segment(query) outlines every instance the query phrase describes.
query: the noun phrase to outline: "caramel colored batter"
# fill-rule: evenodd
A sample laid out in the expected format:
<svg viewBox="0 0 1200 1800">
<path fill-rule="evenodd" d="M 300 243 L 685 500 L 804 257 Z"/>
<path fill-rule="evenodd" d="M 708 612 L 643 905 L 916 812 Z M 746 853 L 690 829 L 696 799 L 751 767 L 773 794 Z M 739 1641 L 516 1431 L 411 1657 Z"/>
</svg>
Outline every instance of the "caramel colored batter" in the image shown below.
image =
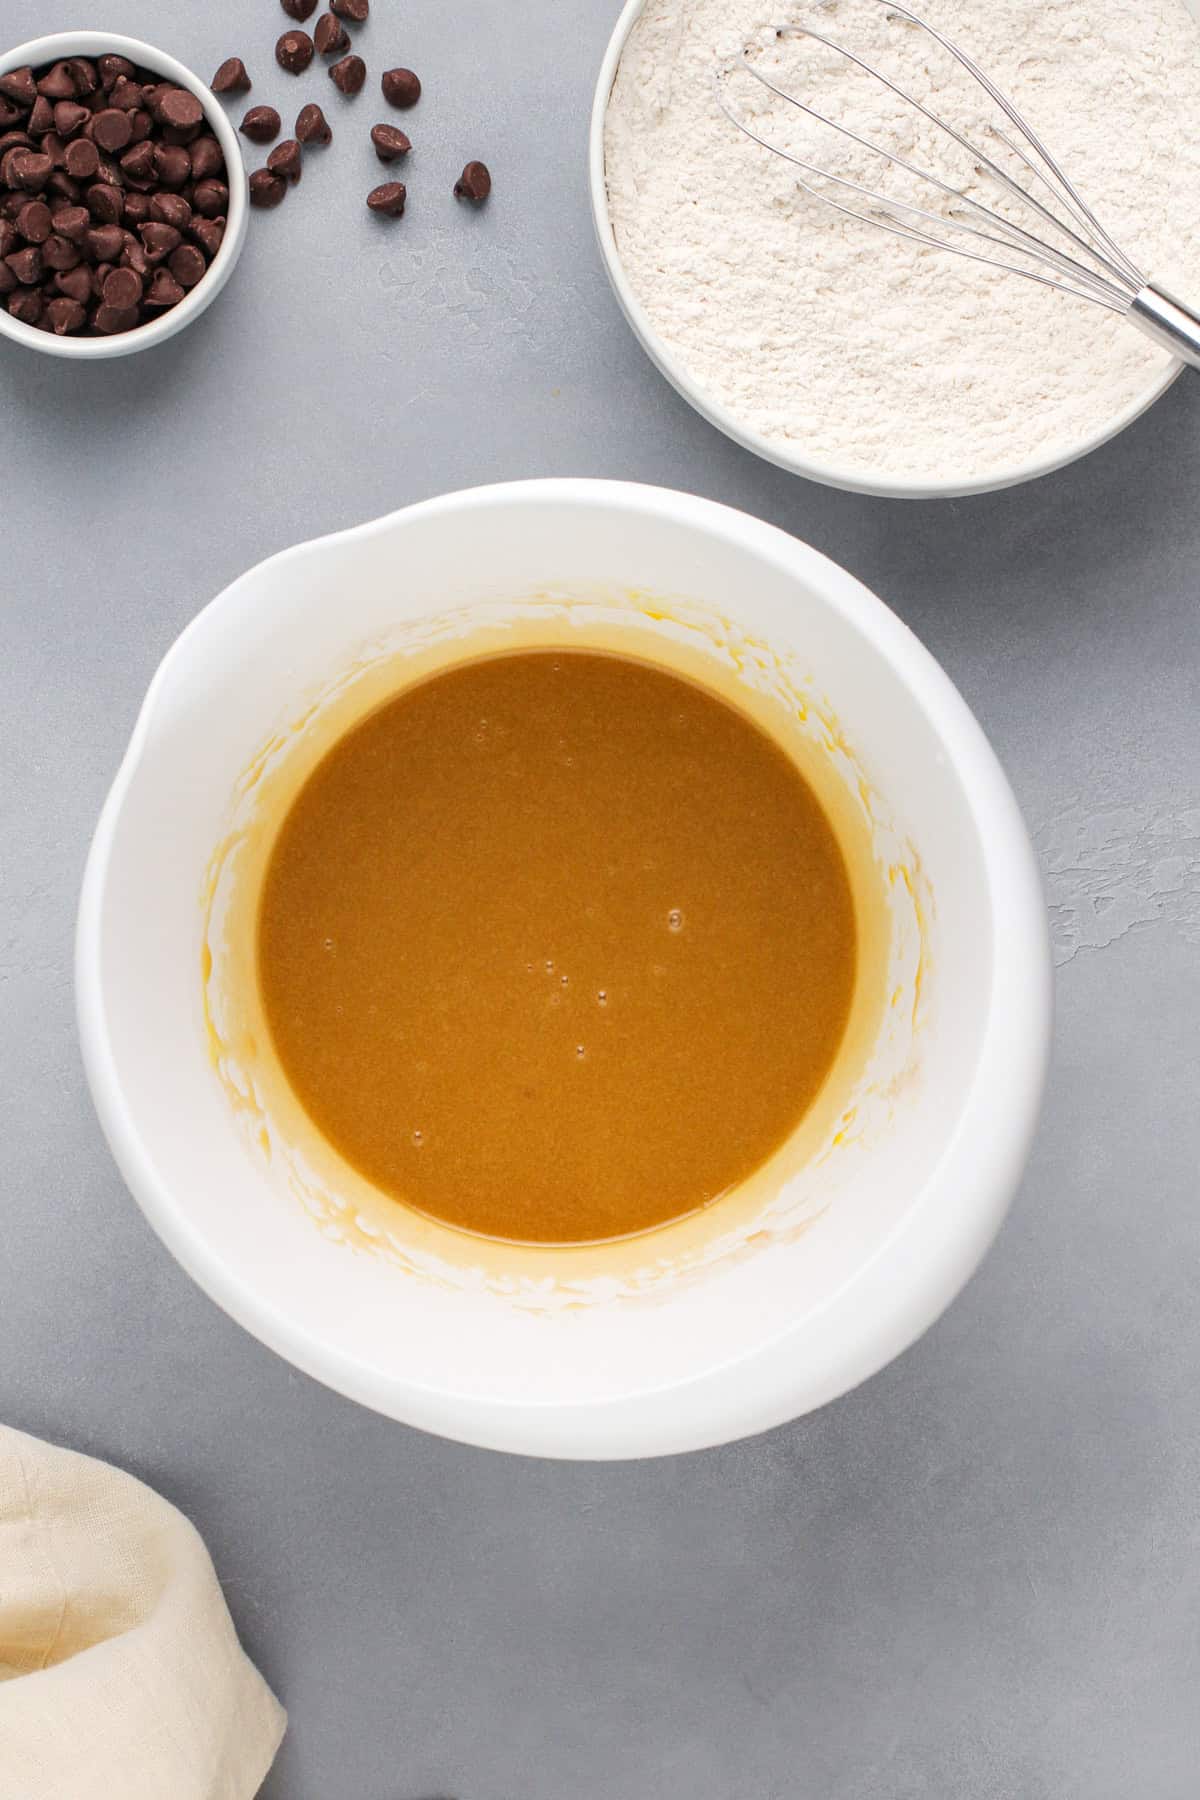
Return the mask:
<svg viewBox="0 0 1200 1800">
<path fill-rule="evenodd" d="M 285 819 L 265 877 L 258 926 L 258 979 L 275 1048 L 291 1086 L 318 1130 L 370 1182 L 413 1208 L 465 1230 L 518 1242 L 583 1243 L 639 1233 L 708 1205 L 755 1170 L 787 1139 L 816 1096 L 838 1052 L 853 997 L 857 960 L 855 912 L 847 870 L 831 825 L 795 765 L 754 723 L 702 688 L 663 670 L 612 654 L 528 650 L 461 665 L 401 693 L 348 732 L 318 765 Z"/>
</svg>

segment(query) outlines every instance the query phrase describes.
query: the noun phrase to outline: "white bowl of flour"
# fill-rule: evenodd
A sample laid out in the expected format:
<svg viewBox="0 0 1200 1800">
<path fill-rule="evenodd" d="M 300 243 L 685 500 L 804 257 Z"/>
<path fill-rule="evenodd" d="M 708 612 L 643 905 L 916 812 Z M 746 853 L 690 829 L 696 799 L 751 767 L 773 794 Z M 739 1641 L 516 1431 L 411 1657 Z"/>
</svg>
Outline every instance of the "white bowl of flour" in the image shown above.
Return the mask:
<svg viewBox="0 0 1200 1800">
<path fill-rule="evenodd" d="M 803 193 L 790 166 L 741 136 L 720 113 L 712 93 L 715 65 L 785 18 L 809 15 L 778 0 L 628 0 L 600 71 L 591 127 L 591 188 L 599 242 L 617 298 L 652 361 L 698 411 L 739 443 L 792 472 L 844 489 L 903 498 L 963 495 L 1014 485 L 1081 457 L 1135 420 L 1173 382 L 1181 367 L 1113 314 L 842 218 Z M 1191 0 L 986 0 L 926 0 L 923 16 L 970 52 L 1044 137 L 1108 229 L 1152 279 L 1193 300 L 1200 292 L 1200 37 Z M 822 28 L 836 36 L 837 13 L 825 9 Z"/>
</svg>

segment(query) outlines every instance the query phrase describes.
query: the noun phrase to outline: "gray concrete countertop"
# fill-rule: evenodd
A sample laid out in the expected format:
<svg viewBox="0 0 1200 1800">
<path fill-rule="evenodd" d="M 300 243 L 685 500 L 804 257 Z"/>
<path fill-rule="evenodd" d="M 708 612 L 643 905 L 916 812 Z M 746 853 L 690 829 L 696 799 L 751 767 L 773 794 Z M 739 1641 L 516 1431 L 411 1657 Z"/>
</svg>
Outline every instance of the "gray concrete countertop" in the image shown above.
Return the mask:
<svg viewBox="0 0 1200 1800">
<path fill-rule="evenodd" d="M 208 1539 L 242 1637 L 292 1714 L 267 1800 L 1072 1800 L 1191 1800 L 1200 1786 L 1200 1046 L 1200 380 L 1184 379 L 1150 415 L 1088 461 L 1024 489 L 959 503 L 882 503 L 799 483 L 724 442 L 659 380 L 623 325 L 601 272 L 586 209 L 585 114 L 617 0 L 477 0 L 453 13 L 436 0 L 376 0 L 361 44 L 373 70 L 404 61 L 424 76 L 408 218 L 390 228 L 365 213 L 377 88 L 348 103 L 316 71 L 297 82 L 275 69 L 270 48 L 286 24 L 275 0 L 4 0 L 3 43 L 86 22 L 152 39 L 208 76 L 227 54 L 247 59 L 259 102 L 325 101 L 338 135 L 279 213 L 256 217 L 236 281 L 200 324 L 150 356 L 82 370 L 0 344 L 3 583 L 0 995 L 5 1157 L 0 1266 L 0 1417 L 126 1465 L 184 1507 Z M 898 1363 L 822 1414 L 724 1451 L 629 1466 L 554 1466 L 461 1449 L 388 1423 L 316 1386 L 250 1340 L 193 1287 L 152 1236 L 113 1168 L 83 1086 L 72 1011 L 71 928 L 88 837 L 156 661 L 199 607 L 246 566 L 284 546 L 460 485 L 550 473 L 629 477 L 701 492 L 778 523 L 843 563 L 894 605 L 951 673 L 1005 760 L 1043 857 L 1058 965 L 1058 1042 L 1044 1124 L 1011 1220 L 979 1276 L 936 1328 Z M 449 187 L 469 156 L 492 164 L 496 195 L 481 215 L 454 205 Z"/>
</svg>

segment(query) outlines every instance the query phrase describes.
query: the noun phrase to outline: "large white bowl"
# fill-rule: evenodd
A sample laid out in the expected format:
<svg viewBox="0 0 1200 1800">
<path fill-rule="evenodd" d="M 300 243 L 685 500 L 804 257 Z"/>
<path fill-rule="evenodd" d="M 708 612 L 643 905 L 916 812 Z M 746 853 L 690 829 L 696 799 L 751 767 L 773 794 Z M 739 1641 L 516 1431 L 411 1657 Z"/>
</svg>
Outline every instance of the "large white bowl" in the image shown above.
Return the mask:
<svg viewBox="0 0 1200 1800">
<path fill-rule="evenodd" d="M 590 126 L 589 175 L 593 218 L 603 262 L 614 291 L 627 320 L 650 359 L 687 402 L 727 436 L 764 459 L 791 472 L 829 486 L 876 496 L 921 499 L 959 497 L 1006 488 L 1048 473 L 1081 458 L 1121 432 L 1161 397 L 1186 366 L 1177 360 L 1167 364 L 1135 400 L 1112 415 L 1100 428 L 1052 454 L 1034 456 L 978 479 L 949 478 L 943 481 L 869 476 L 769 438 L 739 419 L 724 403 L 701 388 L 658 333 L 625 274 L 615 236 L 609 206 L 605 164 L 605 121 L 612 88 L 628 37 L 644 9 L 645 0 L 626 0 L 604 57 L 595 90 Z M 1195 14 L 1198 0 L 1184 0 Z"/>
<path fill-rule="evenodd" d="M 207 121 L 225 157 L 230 198 L 226 229 L 222 244 L 202 280 L 162 316 L 127 332 L 100 337 L 58 336 L 15 319 L 0 305 L 0 334 L 29 349 L 80 361 L 106 360 L 147 350 L 167 340 L 193 322 L 214 302 L 231 277 L 245 242 L 249 217 L 248 180 L 236 133 L 208 86 L 176 59 L 142 41 L 117 34 L 98 31 L 63 32 L 27 42 L 0 55 L 0 75 L 30 64 L 33 68 L 78 56 L 93 60 L 103 55 L 117 55 L 157 72 L 165 79 L 192 91 L 202 103 Z"/>
<path fill-rule="evenodd" d="M 545 481 L 454 494 L 278 556 L 237 581 L 185 630 L 156 673 L 94 838 L 82 894 L 77 947 L 78 1010 L 85 1062 L 100 1119 L 127 1183 L 169 1249 L 219 1305 L 283 1356 L 337 1390 L 399 1420 L 480 1445 L 561 1457 L 623 1457 L 687 1450 L 758 1431 L 822 1404 L 871 1374 L 920 1334 L 966 1282 L 997 1229 L 1024 1166 L 1042 1090 L 1050 1027 L 1048 934 L 1034 857 L 1010 789 L 982 733 L 949 681 L 907 628 L 849 574 L 778 530 L 707 501 L 651 488 L 587 481 Z M 678 1280 L 649 1247 L 636 1281 L 582 1289 L 541 1251 L 499 1283 L 479 1268 L 455 1283 L 348 1246 L 347 1233 L 311 1216 L 247 1136 L 212 1065 L 199 996 L 205 874 L 265 743 L 278 748 L 330 678 L 401 628 L 457 640 L 454 619 L 532 617 L 547 642 L 570 642 L 597 604 L 636 618 L 645 655 L 695 635 L 714 670 L 769 690 L 780 668 L 811 670 L 811 705 L 799 709 L 837 757 L 853 757 L 854 787 L 888 827 L 923 913 L 920 959 L 898 1020 L 911 1034 L 909 1062 L 811 1176 L 821 1193 L 804 1230 L 763 1228 Z"/>
</svg>

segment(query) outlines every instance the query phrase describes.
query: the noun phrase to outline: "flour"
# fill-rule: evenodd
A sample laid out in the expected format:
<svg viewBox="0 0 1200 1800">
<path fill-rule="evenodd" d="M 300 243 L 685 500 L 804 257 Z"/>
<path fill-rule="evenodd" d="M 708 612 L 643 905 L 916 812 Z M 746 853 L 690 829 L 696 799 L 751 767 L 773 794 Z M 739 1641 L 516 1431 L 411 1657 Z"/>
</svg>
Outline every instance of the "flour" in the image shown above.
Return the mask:
<svg viewBox="0 0 1200 1800">
<path fill-rule="evenodd" d="M 838 37 L 842 20 L 853 22 L 855 43 L 887 59 L 887 72 L 949 116 L 971 126 L 977 95 L 919 33 L 889 28 L 882 10 L 814 9 L 783 0 L 648 0 L 622 56 L 607 115 L 606 148 L 611 215 L 623 267 L 654 328 L 700 388 L 773 442 L 861 477 L 978 480 L 1068 449 L 1147 395 L 1168 360 L 1128 323 L 1099 309 L 843 219 L 803 193 L 790 165 L 748 141 L 721 115 L 712 93 L 712 71 L 749 39 L 774 44 L 774 25 L 799 16 Z M 1200 294 L 1200 237 L 1194 229 L 1200 185 L 1200 34 L 1180 0 L 1110 0 L 1095 8 L 1076 0 L 930 0 L 922 15 L 968 51 L 1043 136 L 1111 234 L 1152 279 L 1195 301 Z M 892 131 L 856 82 L 838 90 L 829 108 L 865 134 Z M 931 131 L 916 120 L 904 147 L 916 159 L 937 152 Z M 842 155 L 841 167 L 878 187 L 882 165 Z M 794 129 L 768 97 L 772 136 Z"/>
</svg>

